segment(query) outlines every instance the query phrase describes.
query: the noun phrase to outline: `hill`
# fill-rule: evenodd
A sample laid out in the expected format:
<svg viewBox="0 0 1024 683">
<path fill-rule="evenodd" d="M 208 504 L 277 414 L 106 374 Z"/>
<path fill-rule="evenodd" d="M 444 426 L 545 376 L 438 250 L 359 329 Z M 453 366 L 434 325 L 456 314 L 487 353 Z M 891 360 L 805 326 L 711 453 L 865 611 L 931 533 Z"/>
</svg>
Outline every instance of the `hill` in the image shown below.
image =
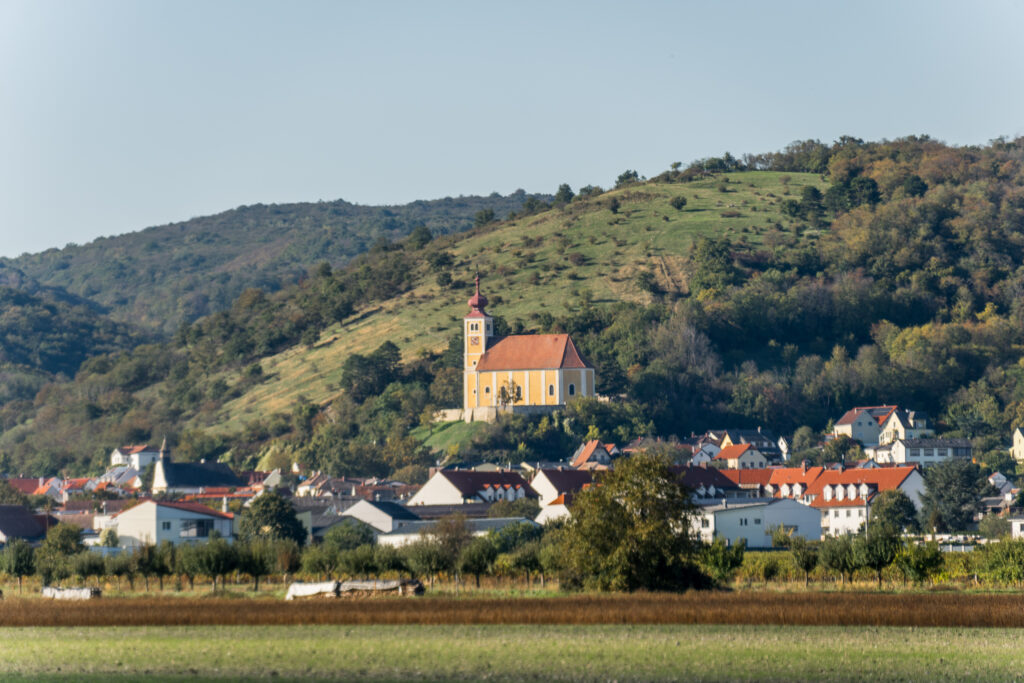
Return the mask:
<svg viewBox="0 0 1024 683">
<path fill-rule="evenodd" d="M 342 268 L 318 267 L 299 283 L 276 292 L 247 291 L 224 310 L 182 328 L 172 341 L 87 360 L 72 383 L 48 385 L 16 426 L 0 434 L 0 452 L 25 469 L 97 467 L 113 443 L 168 437 L 180 458 L 219 457 L 242 468 L 299 462 L 340 474 L 397 474 L 413 480 L 438 458 L 516 460 L 564 456 L 584 436 L 621 441 L 646 433 L 685 435 L 711 427 L 761 425 L 791 435 L 799 457 L 818 458 L 815 435 L 849 405 L 887 402 L 930 412 L 946 433 L 971 438 L 985 466 L 1012 469 L 1003 446 L 1011 427 L 1024 423 L 1024 266 L 1024 140 L 957 149 L 924 137 L 870 143 L 845 137 L 830 145 L 802 142 L 774 155 L 712 158 L 644 180 L 625 172 L 613 190 L 560 188 L 550 206 L 520 210 L 512 220 L 482 224 L 463 234 L 380 243 Z M 481 271 L 499 331 L 569 332 L 597 370 L 599 393 L 619 397 L 610 404 L 578 399 L 549 419 L 509 419 L 477 429 L 439 430 L 429 424 L 435 409 L 460 403 L 461 387 L 459 326 L 473 273 Z"/>
<path fill-rule="evenodd" d="M 273 291 L 302 278 L 315 263 L 326 262 L 339 267 L 377 243 L 402 238 L 422 224 L 438 235 L 469 229 L 477 213 L 488 210 L 502 217 L 519 210 L 528 199 L 546 199 L 541 195 L 529 195 L 520 191 L 508 196 L 446 198 L 397 206 L 362 206 L 343 201 L 242 206 L 226 212 L 113 237 L 103 237 L 88 243 L 0 260 L 0 264 L 16 269 L 44 286 L 57 287 L 102 305 L 116 319 L 170 335 L 182 324 L 226 308 L 246 289 L 252 287 Z"/>
</svg>

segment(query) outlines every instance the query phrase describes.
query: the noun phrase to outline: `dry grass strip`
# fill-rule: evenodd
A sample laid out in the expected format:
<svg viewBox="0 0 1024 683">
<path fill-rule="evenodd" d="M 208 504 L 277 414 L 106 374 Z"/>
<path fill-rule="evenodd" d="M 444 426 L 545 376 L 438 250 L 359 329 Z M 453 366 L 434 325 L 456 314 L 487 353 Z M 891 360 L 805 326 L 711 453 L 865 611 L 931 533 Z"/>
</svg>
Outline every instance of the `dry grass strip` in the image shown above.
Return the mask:
<svg viewBox="0 0 1024 683">
<path fill-rule="evenodd" d="M 717 624 L 958 627 L 1024 627 L 1024 594 L 827 592 L 785 593 L 734 592 L 692 592 L 684 594 L 580 595 L 550 598 L 389 598 L 358 600 L 328 599 L 293 602 L 265 599 L 187 598 L 115 598 L 76 603 L 10 598 L 0 604 L 0 626 L 284 625 L 313 624 L 367 625 L 522 624 Z"/>
</svg>

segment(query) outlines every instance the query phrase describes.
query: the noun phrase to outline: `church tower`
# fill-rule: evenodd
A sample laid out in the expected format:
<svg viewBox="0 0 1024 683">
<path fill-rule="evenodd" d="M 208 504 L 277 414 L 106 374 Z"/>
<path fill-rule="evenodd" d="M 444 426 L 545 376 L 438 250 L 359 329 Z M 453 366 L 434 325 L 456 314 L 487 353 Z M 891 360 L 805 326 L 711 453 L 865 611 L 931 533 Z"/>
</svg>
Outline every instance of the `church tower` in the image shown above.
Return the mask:
<svg viewBox="0 0 1024 683">
<path fill-rule="evenodd" d="M 484 311 L 488 301 L 480 292 L 480 277 L 477 273 L 475 280 L 475 294 L 467 301 L 471 309 L 464 319 L 464 409 L 470 412 L 473 408 L 483 405 L 480 401 L 478 394 L 476 366 L 479 360 L 487 349 L 489 340 L 493 335 L 493 319 Z"/>
</svg>

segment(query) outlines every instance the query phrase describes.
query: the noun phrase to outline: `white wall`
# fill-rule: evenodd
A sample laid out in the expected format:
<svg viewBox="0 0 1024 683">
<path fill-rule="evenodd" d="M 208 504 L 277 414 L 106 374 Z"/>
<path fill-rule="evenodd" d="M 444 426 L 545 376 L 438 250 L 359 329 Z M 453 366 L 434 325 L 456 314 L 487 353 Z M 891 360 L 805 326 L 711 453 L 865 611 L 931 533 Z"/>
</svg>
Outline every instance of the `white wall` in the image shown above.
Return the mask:
<svg viewBox="0 0 1024 683">
<path fill-rule="evenodd" d="M 212 519 L 213 529 L 217 531 L 225 538 L 230 540 L 233 536 L 232 529 L 233 520 L 205 515 L 201 513 L 161 506 L 153 502 L 146 502 L 119 514 L 113 520 L 122 547 L 135 547 L 148 544 L 158 545 L 165 540 L 178 544 L 189 542 L 205 542 L 209 537 L 181 537 L 182 523 L 187 520 Z"/>
<path fill-rule="evenodd" d="M 408 506 L 425 505 L 463 504 L 464 500 L 460 491 L 445 478 L 442 473 L 438 472 L 408 501 Z"/>
</svg>

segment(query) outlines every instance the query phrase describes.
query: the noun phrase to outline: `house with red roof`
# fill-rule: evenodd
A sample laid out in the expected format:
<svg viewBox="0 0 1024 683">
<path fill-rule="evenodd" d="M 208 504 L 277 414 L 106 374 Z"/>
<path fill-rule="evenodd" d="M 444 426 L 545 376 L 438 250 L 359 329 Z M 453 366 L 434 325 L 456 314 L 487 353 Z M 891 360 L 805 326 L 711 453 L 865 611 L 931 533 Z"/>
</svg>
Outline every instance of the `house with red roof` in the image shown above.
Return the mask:
<svg viewBox="0 0 1024 683">
<path fill-rule="evenodd" d="M 152 544 L 157 545 L 166 540 L 174 544 L 205 542 L 215 530 L 225 539 L 233 540 L 233 515 L 193 502 L 171 502 L 144 500 L 137 505 L 113 515 L 107 523 L 115 528 L 122 547 L 131 548 Z"/>
<path fill-rule="evenodd" d="M 563 493 L 554 499 L 543 505 L 541 511 L 534 520 L 538 524 L 543 525 L 551 521 L 555 521 L 563 519 L 568 519 L 571 515 L 570 508 L 574 494 L 572 493 Z"/>
<path fill-rule="evenodd" d="M 594 439 L 580 445 L 571 457 L 570 466 L 575 469 L 608 469 L 614 457 L 619 455 L 619 449 L 613 444 L 606 444 Z"/>
<path fill-rule="evenodd" d="M 877 445 L 884 425 L 893 413 L 900 409 L 895 405 L 884 405 L 880 406 L 869 406 L 855 407 L 845 413 L 833 424 L 833 435 L 837 437 L 845 435 L 865 446 Z"/>
<path fill-rule="evenodd" d="M 477 274 L 475 295 L 468 300 L 470 311 L 464 319 L 464 393 L 463 418 L 468 422 L 476 420 L 493 421 L 499 412 L 528 413 L 551 412 L 576 397 L 596 396 L 594 367 L 583 359 L 572 339 L 566 334 L 511 335 L 500 337 L 494 335 L 493 319 L 486 313 L 487 298 L 480 293 L 480 278 Z"/>
<path fill-rule="evenodd" d="M 439 505 L 457 505 L 477 503 L 492 503 L 504 500 L 510 502 L 524 498 L 538 498 L 537 494 L 520 474 L 513 472 L 503 471 L 439 470 L 432 476 L 408 502 L 408 506 Z"/>
<path fill-rule="evenodd" d="M 921 496 L 924 491 L 924 480 L 918 467 L 905 466 L 901 467 L 890 467 L 826 470 L 808 487 L 802 498 L 803 502 L 820 511 L 822 532 L 833 535 L 857 532 L 870 518 L 870 506 L 879 493 L 888 490 L 901 490 L 907 495 L 917 508 L 921 510 Z"/>
<path fill-rule="evenodd" d="M 593 476 L 590 470 L 582 469 L 556 468 L 544 468 L 537 470 L 529 484 L 538 495 L 541 506 L 545 506 L 564 494 L 571 494 L 581 490 L 593 481 Z"/>
<path fill-rule="evenodd" d="M 730 469 L 761 469 L 766 467 L 768 462 L 763 454 L 750 443 L 742 443 L 723 447 L 711 462 L 715 464 Z"/>
</svg>

